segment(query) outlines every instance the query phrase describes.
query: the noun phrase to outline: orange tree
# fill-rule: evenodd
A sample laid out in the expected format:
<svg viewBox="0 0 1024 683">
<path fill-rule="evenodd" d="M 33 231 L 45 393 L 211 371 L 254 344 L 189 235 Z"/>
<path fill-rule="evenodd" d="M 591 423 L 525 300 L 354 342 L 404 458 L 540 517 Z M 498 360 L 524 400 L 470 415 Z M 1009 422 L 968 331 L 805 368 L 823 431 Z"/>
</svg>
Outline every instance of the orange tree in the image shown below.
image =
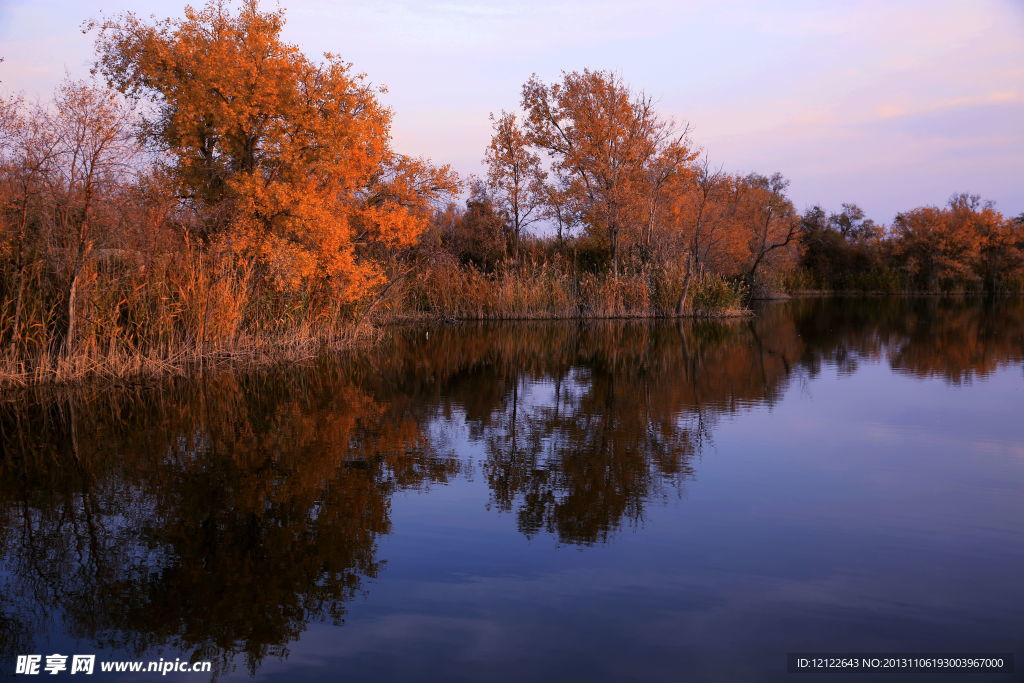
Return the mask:
<svg viewBox="0 0 1024 683">
<path fill-rule="evenodd" d="M 759 286 L 759 272 L 773 256 L 795 247 L 802 228 L 797 214 L 786 193 L 789 183 L 779 172 L 768 176 L 752 173 L 741 180 L 739 187 L 742 199 L 740 203 L 743 231 L 748 240 L 749 252 L 748 264 L 745 276 L 750 287 Z"/>
<path fill-rule="evenodd" d="M 925 206 L 899 214 L 896 219 L 893 232 L 894 250 L 914 286 L 931 290 L 980 285 L 985 291 L 995 291 L 1012 284 L 1024 267 L 1024 256 L 1018 244 L 1022 243 L 1020 226 L 1006 219 L 992 204 L 975 195 L 957 194 L 950 199 L 946 207 Z"/>
<path fill-rule="evenodd" d="M 528 147 L 526 134 L 517 121 L 515 114 L 503 112 L 499 117 L 492 116 L 493 135 L 485 153 L 484 161 L 487 167 L 487 178 L 490 190 L 498 203 L 507 223 L 508 241 L 514 258 L 518 261 L 522 233 L 525 228 L 543 218 L 547 194 L 544 187 L 545 173 L 541 166 L 541 158 Z"/>
<path fill-rule="evenodd" d="M 284 11 L 261 11 L 257 0 L 244 0 L 241 4 L 212 0 L 200 9 L 186 8 L 183 18 L 148 22 L 131 13 L 88 26 L 98 32 L 96 70 L 121 92 L 148 104 L 142 136 L 160 152 L 188 220 L 189 229 L 213 252 L 225 255 L 238 267 L 255 273 L 266 286 L 278 291 L 327 293 L 343 303 L 357 301 L 386 279 L 386 261 L 395 249 L 413 244 L 427 225 L 432 203 L 456 190 L 457 179 L 451 170 L 397 154 L 390 146 L 391 112 L 377 100 L 379 90 L 334 54 L 315 62 L 281 39 Z"/>
<path fill-rule="evenodd" d="M 586 70 L 564 73 L 561 82 L 546 84 L 535 75 L 523 85 L 521 102 L 527 143 L 546 153 L 556 182 L 572 199 L 588 232 L 607 247 L 612 270 L 618 275 L 623 243 L 648 246 L 656 212 L 651 209 L 659 199 L 665 183 L 696 157 L 685 146 L 686 130 L 679 131 L 674 123 L 656 115 L 651 97 L 632 91 L 614 72 Z"/>
</svg>

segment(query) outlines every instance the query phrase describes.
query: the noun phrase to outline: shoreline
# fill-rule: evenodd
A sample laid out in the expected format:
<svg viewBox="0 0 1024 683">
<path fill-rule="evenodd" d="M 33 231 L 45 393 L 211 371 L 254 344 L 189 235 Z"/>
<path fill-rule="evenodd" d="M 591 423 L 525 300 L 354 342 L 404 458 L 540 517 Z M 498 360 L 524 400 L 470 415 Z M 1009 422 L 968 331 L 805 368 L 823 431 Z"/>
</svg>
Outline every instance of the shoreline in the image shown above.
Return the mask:
<svg viewBox="0 0 1024 683">
<path fill-rule="evenodd" d="M 191 349 L 172 354 L 147 354 L 83 355 L 68 358 L 42 357 L 33 370 L 19 371 L 13 367 L 26 361 L 0 362 L 0 390 L 7 394 L 2 400 L 17 400 L 24 392 L 62 390 L 91 386 L 97 388 L 145 386 L 167 378 L 201 378 L 206 372 L 233 372 L 256 368 L 307 362 L 335 354 L 351 354 L 380 344 L 385 331 L 403 327 L 422 327 L 471 323 L 627 321 L 728 321 L 755 318 L 759 312 L 748 308 L 711 313 L 668 314 L 655 311 L 609 314 L 526 312 L 504 315 L 451 316 L 428 313 L 392 313 L 383 311 L 334 332 L 284 334 L 274 338 L 248 339 L 234 346 L 205 350 Z M 1024 293 L 1008 292 L 991 295 L 968 292 L 864 292 L 848 290 L 798 290 L 752 299 L 759 304 L 796 299 L 912 297 L 952 298 L 1019 297 Z"/>
<path fill-rule="evenodd" d="M 880 290 L 794 290 L 787 292 L 754 299 L 762 301 L 796 298 L 855 297 L 859 296 L 868 297 L 973 297 L 979 298 L 1024 296 L 1024 292 L 1000 292 L 950 291 L 921 290 L 899 291 L 892 292 Z"/>
<path fill-rule="evenodd" d="M 441 315 L 430 313 L 394 313 L 382 312 L 335 332 L 307 335 L 283 335 L 277 338 L 250 339 L 230 348 L 220 348 L 202 351 L 193 349 L 173 354 L 154 354 L 82 355 L 68 358 L 44 357 L 33 370 L 21 371 L 11 368 L 26 361 L 0 362 L 0 390 L 16 393 L 38 389 L 62 389 L 78 386 L 138 386 L 169 377 L 200 377 L 207 371 L 231 371 L 308 361 L 332 354 L 354 353 L 379 343 L 384 330 L 412 326 L 497 322 L 670 321 L 724 321 L 749 319 L 758 316 L 757 311 L 745 308 L 712 313 L 667 314 L 655 311 L 607 314 L 524 312 L 505 315 Z M 1024 296 L 1020 291 L 989 294 L 973 292 L 906 291 L 898 292 L 839 290 L 795 290 L 756 298 L 751 301 L 759 303 L 797 299 L 910 297 L 1003 298 Z"/>
<path fill-rule="evenodd" d="M 578 314 L 533 313 L 527 312 L 508 315 L 444 316 L 430 314 L 393 314 L 375 324 L 382 327 L 409 324 L 437 323 L 504 322 L 531 321 L 633 320 L 721 320 L 747 318 L 756 316 L 756 312 L 749 309 L 743 309 L 711 313 L 666 314 L 652 311 L 648 312 L 609 314 Z"/>
<path fill-rule="evenodd" d="M 525 313 L 508 316 L 443 316 L 432 314 L 388 314 L 378 320 L 359 322 L 333 335 L 254 340 L 232 348 L 223 348 L 207 351 L 191 350 L 169 355 L 83 355 L 66 358 L 46 358 L 45 366 L 19 372 L 8 370 L 5 366 L 26 361 L 0 363 L 0 389 L 16 392 L 94 384 L 109 386 L 144 384 L 168 377 L 202 376 L 205 371 L 225 371 L 307 361 L 331 354 L 350 353 L 379 343 L 379 334 L 386 328 L 463 323 L 498 322 L 617 320 L 733 320 L 754 317 L 755 311 L 745 309 L 712 313 L 673 315 L 651 312 L 604 315 Z"/>
</svg>

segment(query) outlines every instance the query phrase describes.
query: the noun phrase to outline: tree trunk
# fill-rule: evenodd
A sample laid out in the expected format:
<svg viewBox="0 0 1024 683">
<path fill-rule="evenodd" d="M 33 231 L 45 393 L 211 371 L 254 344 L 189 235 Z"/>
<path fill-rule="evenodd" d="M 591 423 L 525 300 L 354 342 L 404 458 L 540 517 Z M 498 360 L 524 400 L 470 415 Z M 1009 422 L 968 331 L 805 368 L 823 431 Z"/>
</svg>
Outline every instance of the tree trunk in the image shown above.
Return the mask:
<svg viewBox="0 0 1024 683">
<path fill-rule="evenodd" d="M 66 355 L 70 356 L 72 352 L 73 348 L 74 335 L 76 330 L 76 307 L 77 289 L 80 270 L 77 264 L 71 279 L 68 296 L 67 311 L 67 328 L 64 341 L 64 351 Z"/>
<path fill-rule="evenodd" d="M 693 268 L 693 261 L 692 254 L 687 254 L 687 268 L 682 290 L 676 306 L 676 315 L 681 316 L 685 314 L 689 290 L 692 278 Z"/>
<path fill-rule="evenodd" d="M 21 319 L 22 315 L 25 279 L 25 270 L 24 266 L 19 264 L 18 269 L 18 283 L 16 293 L 15 309 L 12 326 L 11 337 L 11 345 L 12 349 L 16 348 L 17 344 L 21 341 L 20 337 Z"/>
<path fill-rule="evenodd" d="M 68 320 L 66 333 L 64 341 L 64 353 L 70 356 L 73 351 L 73 347 L 77 330 L 77 308 L 76 304 L 79 281 L 87 257 L 91 249 L 91 244 L 80 243 L 76 256 L 68 292 L 67 313 Z"/>
<path fill-rule="evenodd" d="M 747 291 L 745 297 L 745 303 L 749 303 L 754 298 L 756 285 L 757 281 L 756 276 L 757 271 L 764 258 L 766 251 L 762 251 L 755 260 L 750 270 L 746 276 Z"/>
<path fill-rule="evenodd" d="M 618 277 L 619 273 L 618 252 L 618 228 L 613 222 L 609 227 L 610 249 L 610 253 L 612 264 L 612 271 L 614 276 Z"/>
</svg>

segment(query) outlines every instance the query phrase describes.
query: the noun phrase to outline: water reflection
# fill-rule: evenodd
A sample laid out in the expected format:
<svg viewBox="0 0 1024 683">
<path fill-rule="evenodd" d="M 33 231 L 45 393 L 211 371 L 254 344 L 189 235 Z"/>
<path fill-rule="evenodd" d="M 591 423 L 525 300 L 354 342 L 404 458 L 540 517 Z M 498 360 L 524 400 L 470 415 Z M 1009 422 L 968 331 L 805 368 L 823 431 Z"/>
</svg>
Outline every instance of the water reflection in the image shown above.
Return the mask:
<svg viewBox="0 0 1024 683">
<path fill-rule="evenodd" d="M 834 364 L 847 373 L 855 372 L 861 361 L 886 361 L 895 372 L 921 378 L 941 378 L 954 385 L 989 376 L 999 368 L 1019 364 L 1024 358 L 1024 305 L 1019 298 L 989 299 L 921 297 L 882 297 L 844 300 L 802 300 L 768 308 L 772 316 L 792 318 L 804 348 L 799 362 L 815 375 L 823 364 Z"/>
<path fill-rule="evenodd" d="M 442 485 L 478 466 L 490 498 L 479 506 L 514 514 L 521 534 L 549 534 L 562 543 L 583 546 L 609 541 L 623 526 L 641 527 L 648 507 L 680 492 L 721 417 L 780 400 L 789 383 L 813 378 L 829 365 L 851 374 L 864 362 L 887 361 L 896 372 L 962 384 L 1024 357 L 1024 305 L 1015 300 L 876 299 L 844 301 L 807 300 L 767 305 L 755 319 L 716 323 L 624 322 L 493 324 L 395 330 L 387 345 L 358 359 L 171 383 L 161 387 L 23 397 L 0 405 L 0 541 L 3 545 L 0 639 L 3 659 L 38 650 L 55 617 L 67 636 L 134 654 L 167 650 L 214 661 L 222 672 L 240 664 L 254 674 L 266 657 L 281 657 L 311 623 L 343 621 L 347 604 L 380 570 L 376 541 L 391 530 L 390 500 L 397 491 Z"/>
<path fill-rule="evenodd" d="M 130 392 L 110 399 L 71 397 L 32 406 L 6 406 L 1 426 L 5 448 L 0 488 L 4 503 L 5 562 L 9 580 L 3 595 L 16 597 L 8 623 L 39 629 L 49 611 L 59 609 L 71 635 L 138 652 L 160 645 L 226 663 L 241 653 L 252 671 L 267 654 L 280 655 L 310 620 L 341 620 L 344 602 L 358 590 L 362 578 L 376 574 L 375 538 L 389 531 L 388 496 L 398 488 L 445 480 L 459 470 L 455 458 L 437 457 L 423 441 L 419 418 L 396 403 L 381 404 L 341 373 L 285 382 L 268 376 L 246 381 L 220 377 L 199 389 L 182 384 L 165 392 Z M 27 635 L 15 631 L 4 649 L 23 645 Z"/>
</svg>

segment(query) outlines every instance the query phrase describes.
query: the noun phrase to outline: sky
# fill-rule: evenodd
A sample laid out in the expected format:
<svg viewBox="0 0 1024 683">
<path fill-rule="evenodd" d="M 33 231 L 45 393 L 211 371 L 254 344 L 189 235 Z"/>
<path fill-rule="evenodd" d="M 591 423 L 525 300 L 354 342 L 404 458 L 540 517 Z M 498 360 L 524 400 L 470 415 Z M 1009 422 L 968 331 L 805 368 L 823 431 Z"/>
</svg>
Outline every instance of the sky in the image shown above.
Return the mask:
<svg viewBox="0 0 1024 683">
<path fill-rule="evenodd" d="M 611 69 L 655 99 L 661 114 L 691 126 L 693 142 L 705 151 L 713 165 L 735 172 L 781 172 L 791 180 L 790 194 L 798 210 L 816 204 L 835 211 L 842 202 L 856 202 L 876 221 L 888 223 L 899 210 L 945 202 L 953 192 L 971 192 L 993 200 L 1006 215 L 1024 213 L 1024 0 L 775 0 L 503 0 L 281 0 L 289 18 L 284 37 L 311 55 L 335 52 L 389 91 L 381 98 L 394 110 L 394 145 L 402 152 L 450 164 L 462 174 L 478 173 L 490 132 L 489 113 L 518 108 L 520 85 L 534 73 L 551 82 L 564 70 Z M 0 91 L 45 99 L 65 76 L 86 77 L 92 57 L 92 37 L 79 29 L 83 20 L 127 11 L 161 18 L 181 15 L 183 0 L 0 0 Z"/>
</svg>

